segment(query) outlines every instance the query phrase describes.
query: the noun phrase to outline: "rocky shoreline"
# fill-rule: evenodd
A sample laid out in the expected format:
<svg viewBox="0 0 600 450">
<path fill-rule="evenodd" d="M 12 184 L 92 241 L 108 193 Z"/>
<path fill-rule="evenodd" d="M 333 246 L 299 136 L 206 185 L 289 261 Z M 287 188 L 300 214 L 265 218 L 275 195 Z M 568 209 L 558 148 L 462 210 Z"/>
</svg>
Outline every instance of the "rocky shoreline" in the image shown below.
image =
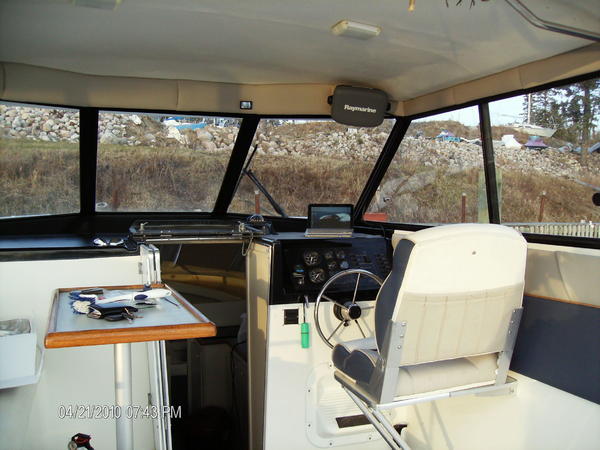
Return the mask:
<svg viewBox="0 0 600 450">
<path fill-rule="evenodd" d="M 258 154 L 267 154 L 275 156 L 331 156 L 366 161 L 374 160 L 378 155 L 389 134 L 379 128 L 369 129 L 335 126 L 335 132 L 313 123 L 308 123 L 300 126 L 281 126 L 270 124 L 258 130 L 255 142 Z M 211 152 L 231 151 L 238 131 L 237 126 L 219 126 L 211 124 L 201 124 L 195 128 L 183 129 L 173 126 L 174 122 L 167 120 L 162 122 L 148 115 L 112 113 L 104 114 L 100 114 L 99 139 L 101 144 L 132 146 L 140 145 L 173 148 L 186 148 Z M 72 110 L 0 105 L 0 137 L 17 138 L 39 141 L 54 142 L 62 141 L 74 143 L 79 140 L 79 123 L 78 112 Z M 481 146 L 466 142 L 445 142 L 426 137 L 406 136 L 400 148 L 402 157 L 422 162 L 425 166 L 445 166 L 452 171 L 456 171 L 482 167 Z M 500 167 L 564 177 L 575 178 L 587 170 L 581 166 L 579 155 L 562 152 L 556 149 L 533 150 L 505 147 L 499 142 L 495 142 L 495 158 Z M 600 155 L 590 154 L 588 163 L 595 169 L 600 168 Z"/>
</svg>

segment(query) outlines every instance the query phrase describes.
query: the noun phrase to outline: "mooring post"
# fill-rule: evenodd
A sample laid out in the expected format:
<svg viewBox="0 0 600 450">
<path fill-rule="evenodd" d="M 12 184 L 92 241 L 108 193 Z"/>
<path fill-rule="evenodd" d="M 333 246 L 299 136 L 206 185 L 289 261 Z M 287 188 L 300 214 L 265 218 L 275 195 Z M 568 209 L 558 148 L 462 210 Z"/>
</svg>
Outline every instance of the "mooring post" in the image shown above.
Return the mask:
<svg viewBox="0 0 600 450">
<path fill-rule="evenodd" d="M 254 192 L 255 198 L 255 214 L 260 214 L 261 209 L 260 206 L 260 192 L 259 190 L 255 190 Z"/>
<path fill-rule="evenodd" d="M 461 222 L 464 223 L 466 222 L 466 194 L 467 193 L 463 192 L 461 198 Z"/>
<path fill-rule="evenodd" d="M 546 198 L 546 192 L 544 191 L 542 191 L 540 198 L 540 205 L 538 218 L 538 222 L 542 223 L 543 219 L 544 210 Z"/>
</svg>

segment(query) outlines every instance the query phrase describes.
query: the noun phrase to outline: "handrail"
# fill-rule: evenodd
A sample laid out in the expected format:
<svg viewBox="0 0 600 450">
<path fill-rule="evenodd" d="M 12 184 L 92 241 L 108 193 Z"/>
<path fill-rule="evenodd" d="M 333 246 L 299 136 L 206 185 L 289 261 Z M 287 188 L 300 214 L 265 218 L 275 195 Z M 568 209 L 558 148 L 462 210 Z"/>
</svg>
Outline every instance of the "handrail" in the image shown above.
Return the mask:
<svg viewBox="0 0 600 450">
<path fill-rule="evenodd" d="M 587 222 L 581 223 L 582 222 L 564 223 L 559 222 L 537 223 L 510 223 L 504 222 L 501 224 L 514 228 L 518 231 L 526 233 L 551 234 L 556 235 L 595 238 L 600 238 L 600 223 Z"/>
<path fill-rule="evenodd" d="M 569 26 L 545 20 L 536 15 L 519 0 L 505 0 L 513 9 L 532 25 L 538 28 L 554 32 L 568 35 L 589 40 L 600 42 L 600 33 Z"/>
</svg>

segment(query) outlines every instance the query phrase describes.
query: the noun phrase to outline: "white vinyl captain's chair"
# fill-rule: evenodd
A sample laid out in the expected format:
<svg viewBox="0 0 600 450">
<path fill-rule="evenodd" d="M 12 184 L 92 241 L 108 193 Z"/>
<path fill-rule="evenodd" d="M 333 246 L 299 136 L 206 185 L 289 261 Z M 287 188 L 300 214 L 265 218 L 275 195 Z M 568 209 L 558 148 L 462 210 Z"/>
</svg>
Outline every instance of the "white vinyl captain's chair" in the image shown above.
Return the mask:
<svg viewBox="0 0 600 450">
<path fill-rule="evenodd" d="M 410 448 L 381 411 L 414 403 L 505 388 L 511 380 L 507 375 L 520 319 L 527 247 L 524 239 L 517 231 L 504 226 L 488 224 L 459 224 L 430 228 L 413 233 L 400 240 L 394 252 L 392 270 L 379 291 L 375 306 L 375 337 L 338 344 L 334 349 L 332 358 L 336 368 L 335 377 L 392 448 Z"/>
</svg>

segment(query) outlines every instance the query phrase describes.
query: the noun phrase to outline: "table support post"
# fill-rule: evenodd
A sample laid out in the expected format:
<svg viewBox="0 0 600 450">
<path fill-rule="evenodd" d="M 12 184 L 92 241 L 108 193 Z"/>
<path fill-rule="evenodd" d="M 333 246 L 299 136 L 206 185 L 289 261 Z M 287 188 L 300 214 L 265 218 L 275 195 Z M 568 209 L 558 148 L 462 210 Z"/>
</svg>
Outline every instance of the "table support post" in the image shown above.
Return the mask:
<svg viewBox="0 0 600 450">
<path fill-rule="evenodd" d="M 131 352 L 131 343 L 118 343 L 114 345 L 114 363 L 115 385 L 115 403 L 121 414 L 116 417 L 116 430 L 117 450 L 133 450 L 133 423 L 131 407 L 132 403 L 132 375 Z"/>
</svg>

